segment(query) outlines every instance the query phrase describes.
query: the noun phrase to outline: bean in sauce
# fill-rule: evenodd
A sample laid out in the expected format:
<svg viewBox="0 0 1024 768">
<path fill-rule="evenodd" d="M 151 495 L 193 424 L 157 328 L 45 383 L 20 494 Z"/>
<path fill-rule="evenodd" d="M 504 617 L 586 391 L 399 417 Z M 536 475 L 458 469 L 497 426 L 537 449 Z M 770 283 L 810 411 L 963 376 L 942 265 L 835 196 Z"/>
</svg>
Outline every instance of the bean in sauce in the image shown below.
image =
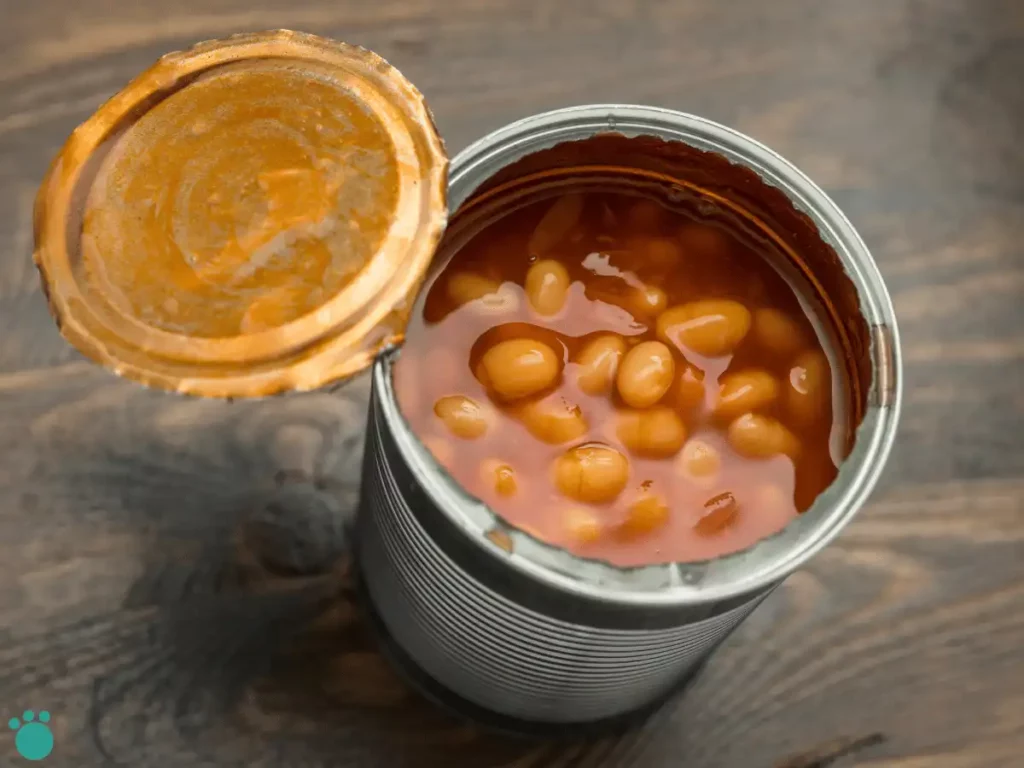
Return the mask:
<svg viewBox="0 0 1024 768">
<path fill-rule="evenodd" d="M 833 481 L 837 470 L 828 447 L 833 430 L 842 428 L 843 404 L 832 399 L 844 391 L 825 330 L 804 295 L 778 266 L 782 257 L 754 225 L 720 213 L 708 219 L 698 197 L 671 200 L 652 190 L 609 184 L 541 197 L 487 218 L 453 249 L 451 259 L 427 280 L 394 371 L 399 404 L 414 431 L 454 479 L 512 525 L 574 553 L 624 566 L 708 559 L 741 550 L 782 529 Z"/>
</svg>

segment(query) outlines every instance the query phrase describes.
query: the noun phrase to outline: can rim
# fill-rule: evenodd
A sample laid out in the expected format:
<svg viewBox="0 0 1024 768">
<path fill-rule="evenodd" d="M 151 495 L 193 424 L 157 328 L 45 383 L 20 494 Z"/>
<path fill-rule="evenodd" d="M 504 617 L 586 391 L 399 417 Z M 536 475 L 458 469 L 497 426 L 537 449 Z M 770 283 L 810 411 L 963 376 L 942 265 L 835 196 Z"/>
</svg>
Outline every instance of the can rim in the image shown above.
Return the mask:
<svg viewBox="0 0 1024 768">
<path fill-rule="evenodd" d="M 721 601 L 764 589 L 789 575 L 836 538 L 863 505 L 879 479 L 894 441 L 902 403 L 902 364 L 897 323 L 891 299 L 875 263 L 862 239 L 835 203 L 798 168 L 764 145 L 738 131 L 703 118 L 663 108 L 616 104 L 601 104 L 559 109 L 522 119 L 487 135 L 460 152 L 450 163 L 449 200 L 453 211 L 500 168 L 541 149 L 603 133 L 656 136 L 723 156 L 732 163 L 752 169 L 767 183 L 783 192 L 798 210 L 811 218 L 824 241 L 834 249 L 857 293 L 862 315 L 872 332 L 869 352 L 872 370 L 867 409 L 857 430 L 853 450 L 839 468 L 838 476 L 810 507 L 780 532 L 738 552 L 706 561 L 623 567 L 575 556 L 510 526 L 482 502 L 470 496 L 436 464 L 399 411 L 391 384 L 390 360 L 382 355 L 374 369 L 375 383 L 387 423 L 400 426 L 393 435 L 417 477 L 447 517 L 491 556 L 552 587 L 600 601 L 647 605 L 703 604 Z M 513 543 L 511 552 L 494 544 L 485 534 L 496 527 L 508 533 Z"/>
</svg>

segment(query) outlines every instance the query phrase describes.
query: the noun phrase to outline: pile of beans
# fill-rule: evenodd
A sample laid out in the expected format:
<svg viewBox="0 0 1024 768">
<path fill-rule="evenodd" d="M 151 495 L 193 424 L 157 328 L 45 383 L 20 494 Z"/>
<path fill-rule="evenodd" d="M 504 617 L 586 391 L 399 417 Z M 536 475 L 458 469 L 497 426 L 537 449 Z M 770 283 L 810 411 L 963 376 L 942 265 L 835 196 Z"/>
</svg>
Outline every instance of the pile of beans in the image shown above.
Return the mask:
<svg viewBox="0 0 1024 768">
<path fill-rule="evenodd" d="M 704 222 L 684 205 L 669 207 L 655 199 L 604 190 L 562 196 L 516 209 L 480 228 L 432 281 L 416 314 L 394 373 L 400 408 L 434 456 L 462 485 L 511 523 L 554 545 L 621 565 L 703 559 L 742 549 L 779 530 L 832 481 L 837 461 L 830 447 L 840 423 L 833 415 L 833 372 L 819 334 L 793 289 L 772 266 L 765 241 L 742 236 L 725 221 Z"/>
</svg>

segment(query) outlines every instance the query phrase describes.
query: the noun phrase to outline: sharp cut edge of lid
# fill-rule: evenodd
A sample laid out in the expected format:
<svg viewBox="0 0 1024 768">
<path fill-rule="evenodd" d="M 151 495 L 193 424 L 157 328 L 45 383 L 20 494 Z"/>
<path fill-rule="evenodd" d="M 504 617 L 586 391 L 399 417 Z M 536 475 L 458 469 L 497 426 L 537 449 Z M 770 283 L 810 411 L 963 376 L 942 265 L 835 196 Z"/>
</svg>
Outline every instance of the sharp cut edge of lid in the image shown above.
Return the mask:
<svg viewBox="0 0 1024 768">
<path fill-rule="evenodd" d="M 401 330 L 366 341 L 389 315 L 414 300 L 447 223 L 447 152 L 422 93 L 384 58 L 362 47 L 290 30 L 273 30 L 201 42 L 185 50 L 168 53 L 115 94 L 74 131 L 52 161 L 37 194 L 34 213 L 35 261 L 50 312 L 64 338 L 85 356 L 123 377 L 145 386 L 205 397 L 261 397 L 285 392 L 313 390 L 355 375 L 369 367 L 381 347 L 400 338 Z M 421 162 L 420 185 L 421 222 L 411 243 L 413 266 L 387 285 L 383 300 L 362 309 L 353 321 L 323 328 L 322 333 L 311 342 L 270 350 L 253 365 L 231 363 L 205 365 L 131 346 L 90 309 L 72 269 L 65 232 L 71 193 L 92 151 L 131 110 L 157 94 L 180 84 L 182 78 L 228 62 L 261 56 L 275 56 L 337 65 L 356 64 L 394 99 Z M 317 323 L 318 308 L 293 322 Z"/>
</svg>

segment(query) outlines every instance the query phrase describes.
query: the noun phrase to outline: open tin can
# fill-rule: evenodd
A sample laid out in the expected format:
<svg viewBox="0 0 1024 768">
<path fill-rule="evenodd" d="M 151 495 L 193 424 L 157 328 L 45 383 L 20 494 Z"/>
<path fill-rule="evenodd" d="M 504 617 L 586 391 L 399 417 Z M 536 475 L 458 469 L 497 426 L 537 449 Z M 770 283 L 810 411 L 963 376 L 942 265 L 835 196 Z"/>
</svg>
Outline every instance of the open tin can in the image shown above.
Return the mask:
<svg viewBox="0 0 1024 768">
<path fill-rule="evenodd" d="M 894 438 L 900 404 L 898 335 L 890 299 L 867 248 L 834 203 L 796 168 L 752 139 L 715 123 L 680 113 L 640 106 L 596 105 L 559 110 L 523 120 L 483 138 L 453 159 L 448 183 L 452 211 L 493 190 L 541 175 L 550 180 L 586 172 L 627 174 L 694 185 L 772 221 L 802 255 L 802 268 L 826 298 L 844 337 L 856 438 L 834 484 L 781 533 L 739 553 L 709 561 L 622 569 L 572 556 L 507 525 L 485 505 L 466 494 L 444 474 L 402 418 L 392 386 L 392 354 L 382 355 L 375 363 L 363 482 L 363 508 L 358 520 L 360 559 L 367 590 L 394 654 L 432 695 L 458 709 L 477 708 L 507 716 L 506 727 L 616 719 L 656 703 L 673 690 L 780 582 L 834 538 L 859 510 L 879 477 Z"/>
<path fill-rule="evenodd" d="M 752 213 L 769 225 L 834 329 L 845 366 L 853 441 L 834 483 L 783 531 L 741 552 L 707 561 L 622 568 L 572 555 L 511 526 L 463 489 L 440 467 L 403 417 L 393 388 L 392 369 L 404 327 L 426 273 L 447 255 L 438 245 L 446 217 L 443 148 L 416 90 L 373 54 L 297 33 L 275 32 L 216 41 L 165 59 L 113 99 L 72 136 L 44 183 L 37 207 L 37 258 L 60 328 L 85 354 L 142 383 L 197 395 L 234 397 L 322 387 L 372 365 L 372 390 L 357 535 L 359 570 L 370 610 L 391 656 L 429 696 L 469 714 L 513 730 L 619 720 L 656 704 L 680 684 L 774 587 L 838 535 L 862 506 L 884 467 L 895 433 L 900 406 L 900 351 L 893 308 L 869 251 L 834 203 L 790 163 L 746 136 L 701 118 L 661 109 L 618 105 L 575 107 L 532 117 L 496 131 L 460 153 L 451 163 L 446 199 L 453 212 L 541 177 L 550 182 L 597 173 L 698 190 L 721 204 Z M 282 81 L 299 77 L 327 90 L 319 95 L 294 87 L 285 101 L 252 118 L 271 123 L 238 140 L 252 144 L 239 177 L 216 173 L 209 146 L 231 162 L 232 141 L 204 142 L 203 132 L 230 129 L 224 105 L 189 117 L 190 142 L 182 143 L 183 118 L 151 118 L 162 105 L 178 103 L 168 116 L 202 106 L 203 91 L 266 80 L 251 96 L 275 100 Z M 222 202 L 234 188 L 249 225 L 228 237 L 222 221 L 189 206 L 185 186 Z M 155 177 L 138 163 L 160 140 L 182 167 L 203 171 L 169 197 L 162 190 L 180 180 Z M 317 272 L 290 279 L 302 243 L 331 237 Z M 182 244 L 192 238 L 191 260 L 146 250 L 146 240 L 170 229 Z M 316 128 L 296 142 L 296 131 L 327 121 L 339 103 L 347 112 L 331 137 Z M 133 248 L 123 248 L 127 223 L 155 216 Z M 336 153 L 336 142 L 352 141 L 361 115 L 367 120 L 356 153 Z M 261 284 L 250 255 L 256 250 L 276 271 Z M 341 264 L 351 276 L 317 293 Z M 312 200 L 304 211 L 287 208 L 296 193 Z"/>
</svg>

